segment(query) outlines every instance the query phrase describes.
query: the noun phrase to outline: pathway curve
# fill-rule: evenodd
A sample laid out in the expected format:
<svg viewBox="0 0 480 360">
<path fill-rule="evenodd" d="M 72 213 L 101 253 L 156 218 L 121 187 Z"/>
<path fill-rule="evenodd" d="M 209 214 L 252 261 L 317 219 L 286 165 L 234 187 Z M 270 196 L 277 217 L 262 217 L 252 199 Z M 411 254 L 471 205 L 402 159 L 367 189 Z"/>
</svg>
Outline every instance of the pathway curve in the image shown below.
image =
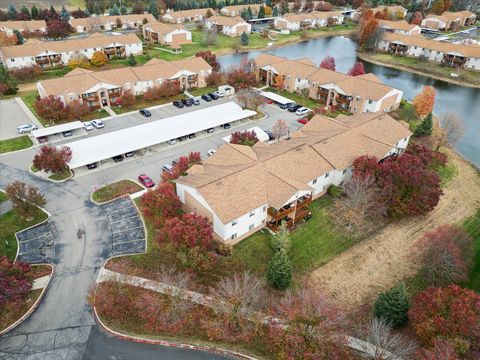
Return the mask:
<svg viewBox="0 0 480 360">
<path fill-rule="evenodd" d="M 101 358 L 110 358 L 109 349 L 113 351 L 111 355 L 118 359 L 151 359 L 153 350 L 160 357 L 168 359 L 182 359 L 205 358 L 205 353 L 187 352 L 158 346 L 154 347 L 146 347 L 141 344 L 121 341 L 105 335 L 97 336 L 99 332 L 90 307 L 87 303 L 88 290 L 94 285 L 98 272 L 111 250 L 112 234 L 107 218 L 101 207 L 96 206 L 88 200 L 91 189 L 89 185 L 81 184 L 74 179 L 62 184 L 54 184 L 18 169 L 15 157 L 3 157 L 0 166 L 0 188 L 4 188 L 10 181 L 19 180 L 38 187 L 47 199 L 47 209 L 52 215 L 51 222 L 55 240 L 55 257 L 53 263 L 55 271 L 44 299 L 38 308 L 28 319 L 15 329 L 0 338 L 0 359 L 59 359 L 70 360 Z M 85 230 L 85 236 L 79 238 L 76 233 L 80 228 Z M 207 354 L 210 359 L 221 358 L 211 354 Z M 124 352 L 118 354 L 118 348 L 125 348 Z"/>
</svg>

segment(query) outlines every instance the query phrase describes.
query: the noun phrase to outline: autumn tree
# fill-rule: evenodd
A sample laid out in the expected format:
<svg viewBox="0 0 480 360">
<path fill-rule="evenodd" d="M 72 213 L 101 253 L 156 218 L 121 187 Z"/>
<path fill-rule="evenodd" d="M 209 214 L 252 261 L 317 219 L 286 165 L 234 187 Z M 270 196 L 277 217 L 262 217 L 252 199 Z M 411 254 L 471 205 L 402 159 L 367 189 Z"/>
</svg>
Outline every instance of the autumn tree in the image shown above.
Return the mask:
<svg viewBox="0 0 480 360">
<path fill-rule="evenodd" d="M 365 70 L 364 66 L 362 62 L 357 62 L 349 69 L 348 74 L 348 75 L 353 76 L 363 75 L 365 74 Z"/>
<path fill-rule="evenodd" d="M 67 66 L 71 69 L 80 68 L 87 69 L 91 67 L 91 64 L 86 56 L 80 53 L 78 53 L 70 58 Z"/>
<path fill-rule="evenodd" d="M 166 219 L 162 228 L 160 237 L 161 241 L 170 241 L 178 248 L 199 248 L 203 250 L 210 250 L 214 249 L 213 232 L 212 226 L 208 218 L 194 213 L 187 213 L 179 217 L 174 217 Z"/>
<path fill-rule="evenodd" d="M 440 147 L 452 147 L 463 137 L 464 133 L 464 127 L 463 122 L 459 114 L 452 112 L 446 112 L 439 117 L 439 121 L 440 127 L 437 131 L 436 136 L 437 145 L 436 150 L 438 151 Z"/>
<path fill-rule="evenodd" d="M 10 260 L 5 256 L 1 256 L 0 259 L 0 314 L 8 307 L 18 308 L 22 305 L 22 301 L 26 298 L 32 287 L 31 267 L 26 263 L 20 261 L 14 262 Z"/>
<path fill-rule="evenodd" d="M 433 343 L 432 348 L 426 349 L 419 349 L 415 354 L 415 359 L 418 360 L 461 360 L 456 351 L 452 343 L 446 340 L 440 338 L 436 338 L 431 342 Z"/>
<path fill-rule="evenodd" d="M 272 132 L 274 136 L 277 140 L 280 140 L 280 138 L 288 134 L 288 125 L 286 121 L 287 120 L 279 119 L 275 122 L 275 123 L 272 129 Z"/>
<path fill-rule="evenodd" d="M 325 12 L 332 11 L 333 9 L 333 7 L 331 3 L 329 2 L 320 1 L 317 5 L 315 9 L 316 11 L 320 11 Z"/>
<path fill-rule="evenodd" d="M 468 270 L 471 259 L 470 255 L 473 244 L 473 240 L 470 235 L 463 230 L 451 225 L 442 225 L 434 230 L 426 233 L 418 240 L 415 246 L 415 253 L 419 253 L 420 261 L 422 268 L 421 273 L 429 285 L 436 286 L 444 286 L 465 281 L 468 277 Z"/>
<path fill-rule="evenodd" d="M 437 204 L 442 193 L 440 186 L 440 179 L 437 173 L 426 166 L 419 157 L 408 153 L 405 153 L 397 157 L 392 157 L 384 159 L 380 164 L 375 157 L 367 156 L 362 156 L 354 160 L 353 167 L 353 174 L 361 178 L 374 177 L 374 183 L 376 195 L 376 201 L 381 205 L 385 207 L 389 215 L 395 217 L 420 215 L 432 210 Z"/>
<path fill-rule="evenodd" d="M 34 156 L 33 164 L 37 169 L 45 171 L 45 172 L 59 174 L 65 172 L 68 168 L 68 164 L 72 157 L 72 153 L 71 149 L 67 146 L 63 146 L 60 148 L 45 145 L 40 148 L 40 152 Z"/>
<path fill-rule="evenodd" d="M 451 6 L 451 1 L 449 0 L 437 0 L 435 1 L 434 1 L 431 7 L 431 9 L 434 14 L 440 15 L 444 12 L 449 10 Z"/>
<path fill-rule="evenodd" d="M 212 85 L 217 86 L 223 84 L 225 81 L 225 75 L 220 72 L 213 72 L 206 77 L 206 81 L 207 85 L 211 86 Z"/>
<path fill-rule="evenodd" d="M 0 46 L 10 46 L 17 45 L 18 40 L 16 36 L 14 34 L 10 36 L 5 33 L 7 32 L 2 32 L 4 31 L 0 32 Z"/>
<path fill-rule="evenodd" d="M 0 64 L 0 94 L 16 94 L 17 90 L 18 90 L 17 86 L 17 82 L 10 72 L 9 71 L 3 64 Z"/>
<path fill-rule="evenodd" d="M 304 283 L 296 292 L 289 291 L 275 303 L 271 311 L 273 317 L 282 319 L 281 325 L 274 321 L 267 325 L 267 332 L 264 336 L 271 352 L 275 353 L 277 359 L 338 359 L 349 360 L 355 358 L 347 346 L 346 328 L 348 323 L 343 313 L 334 307 L 324 294 L 320 291 L 319 287 Z"/>
<path fill-rule="evenodd" d="M 284 77 L 280 75 L 278 75 L 275 80 L 275 82 L 274 86 L 277 90 L 278 93 L 284 89 L 285 83 Z"/>
<path fill-rule="evenodd" d="M 246 130 L 244 131 L 237 131 L 232 133 L 230 139 L 230 143 L 235 144 L 250 146 L 252 146 L 259 141 L 259 140 L 254 130 L 250 131 Z"/>
<path fill-rule="evenodd" d="M 37 188 L 33 186 L 29 186 L 24 183 L 20 181 L 14 181 L 6 186 L 5 191 L 8 197 L 12 203 L 13 208 L 19 217 L 27 220 L 32 218 L 37 213 L 38 209 L 43 207 L 46 205 L 46 201 L 43 195 L 39 192 Z"/>
<path fill-rule="evenodd" d="M 200 51 L 195 54 L 196 57 L 200 57 L 204 59 L 212 68 L 214 72 L 218 72 L 220 69 L 220 65 L 217 60 L 216 55 L 210 51 Z"/>
<path fill-rule="evenodd" d="M 132 91 L 127 90 L 123 92 L 120 98 L 120 104 L 128 108 L 132 106 L 136 103 L 136 98 Z"/>
<path fill-rule="evenodd" d="M 152 190 L 148 190 L 141 198 L 141 207 L 143 215 L 153 223 L 157 227 L 162 226 L 166 220 L 173 217 L 177 217 L 181 215 L 181 203 L 175 191 L 174 185 L 169 182 L 163 182 L 158 184 L 156 188 Z"/>
<path fill-rule="evenodd" d="M 416 11 L 414 14 L 410 23 L 414 25 L 416 25 L 420 26 L 423 19 L 423 16 L 421 12 L 420 11 Z"/>
<path fill-rule="evenodd" d="M 413 329 L 421 341 L 428 345 L 432 346 L 435 339 L 440 338 L 449 341 L 455 348 L 458 354 L 463 356 L 469 351 L 476 351 L 480 350 L 480 295 L 469 289 L 465 289 L 455 285 L 450 285 L 447 287 L 441 288 L 431 287 L 422 292 L 413 299 L 411 307 L 408 313 L 411 325 Z"/>
<path fill-rule="evenodd" d="M 191 152 L 186 156 L 181 156 L 177 159 L 175 164 L 173 166 L 171 171 L 163 171 L 161 175 L 163 181 L 171 181 L 183 176 L 187 175 L 188 169 L 194 165 L 201 163 L 201 156 L 199 152 Z"/>
<path fill-rule="evenodd" d="M 374 305 L 374 313 L 376 317 L 384 320 L 393 327 L 399 327 L 404 325 L 408 322 L 408 317 L 407 313 L 410 305 L 408 296 L 405 285 L 403 283 L 379 295 Z"/>
<path fill-rule="evenodd" d="M 257 84 L 257 80 L 254 74 L 246 69 L 238 67 L 231 70 L 226 74 L 227 79 L 227 83 L 232 86 L 237 90 L 242 88 L 246 88 L 253 87 Z"/>
<path fill-rule="evenodd" d="M 72 30 L 70 24 L 66 21 L 56 20 L 52 20 L 47 23 L 46 33 L 47 37 L 55 39 L 63 38 L 68 37 L 69 34 Z"/>
<path fill-rule="evenodd" d="M 430 86 L 424 86 L 422 92 L 416 95 L 413 101 L 413 105 L 417 113 L 422 117 L 432 112 L 434 107 L 435 99 L 436 92 L 434 88 Z"/>
<path fill-rule="evenodd" d="M 67 110 L 65 105 L 60 98 L 50 95 L 50 96 L 36 100 L 34 104 L 35 110 L 39 116 L 46 120 L 50 121 L 52 124 L 68 118 Z"/>
<path fill-rule="evenodd" d="M 324 57 L 320 64 L 320 68 L 327 69 L 333 71 L 335 71 L 336 67 L 334 58 L 330 56 L 325 56 L 327 57 Z"/>
<path fill-rule="evenodd" d="M 102 66 L 108 63 L 108 58 L 106 54 L 104 52 L 100 51 L 95 51 L 92 56 L 91 60 L 89 61 L 95 66 Z"/>
<path fill-rule="evenodd" d="M 406 154 L 410 154 L 414 156 L 419 159 L 423 167 L 433 170 L 437 170 L 441 167 L 445 166 L 447 162 L 447 155 L 438 151 L 436 151 L 428 147 L 418 143 L 411 143 L 408 147 L 405 152 Z"/>
<path fill-rule="evenodd" d="M 91 113 L 91 109 L 86 102 L 84 102 L 78 99 L 74 99 L 67 105 L 68 117 L 70 119 L 74 119 L 78 120 L 86 116 Z"/>
</svg>

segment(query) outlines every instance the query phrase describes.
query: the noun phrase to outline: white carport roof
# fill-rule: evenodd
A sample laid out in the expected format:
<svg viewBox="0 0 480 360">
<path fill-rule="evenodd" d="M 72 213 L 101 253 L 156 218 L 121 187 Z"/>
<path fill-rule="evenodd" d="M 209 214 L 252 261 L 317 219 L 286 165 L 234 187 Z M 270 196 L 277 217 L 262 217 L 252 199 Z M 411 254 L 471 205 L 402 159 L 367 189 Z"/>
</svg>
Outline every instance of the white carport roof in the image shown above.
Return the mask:
<svg viewBox="0 0 480 360">
<path fill-rule="evenodd" d="M 83 123 L 80 121 L 75 121 L 67 123 L 38 129 L 31 132 L 32 136 L 36 138 L 42 137 L 43 136 L 47 136 L 60 133 L 62 132 L 75 130 L 83 128 Z"/>
<path fill-rule="evenodd" d="M 286 104 L 294 102 L 293 100 L 287 98 L 271 92 L 261 92 L 260 94 L 265 97 L 274 101 L 281 104 Z"/>
<path fill-rule="evenodd" d="M 183 136 L 219 126 L 225 123 L 241 120 L 257 114 L 255 111 L 248 110 L 244 110 L 237 104 L 233 102 L 229 102 L 223 104 L 167 118 L 154 121 L 144 124 L 69 143 L 63 145 L 71 147 L 72 152 L 72 158 L 69 165 L 72 169 L 113 157 L 122 154 L 162 143 Z"/>
<path fill-rule="evenodd" d="M 259 127 L 256 126 L 245 130 L 248 131 L 254 131 L 259 141 L 268 141 L 269 139 L 269 137 L 267 133 Z M 227 143 L 231 142 L 230 141 L 231 135 L 228 136 L 221 139 Z"/>
</svg>

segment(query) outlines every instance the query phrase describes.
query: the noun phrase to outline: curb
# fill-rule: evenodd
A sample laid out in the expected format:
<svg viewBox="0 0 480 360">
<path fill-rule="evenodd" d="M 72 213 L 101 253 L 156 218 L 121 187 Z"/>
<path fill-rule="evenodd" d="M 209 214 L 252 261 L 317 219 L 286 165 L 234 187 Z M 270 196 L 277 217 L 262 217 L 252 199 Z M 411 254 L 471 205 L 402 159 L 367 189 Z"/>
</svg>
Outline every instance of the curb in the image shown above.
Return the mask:
<svg viewBox="0 0 480 360">
<path fill-rule="evenodd" d="M 233 351 L 221 348 L 197 345 L 182 343 L 175 342 L 164 340 L 157 340 L 145 338 L 124 334 L 111 329 L 102 322 L 98 314 L 95 306 L 92 306 L 94 311 L 94 316 L 97 322 L 101 327 L 104 331 L 118 339 L 122 340 L 131 341 L 139 343 L 157 345 L 176 348 L 199 351 L 223 355 L 230 356 L 238 359 L 257 360 L 257 358 L 246 355 Z"/>
<path fill-rule="evenodd" d="M 12 324 L 6 328 L 2 330 L 0 330 L 0 336 L 2 336 L 12 330 L 19 325 L 24 321 L 36 310 L 44 296 L 47 289 L 53 277 L 54 269 L 55 269 L 53 265 L 49 264 L 40 264 L 42 265 L 46 265 L 50 266 L 52 271 L 51 272 L 49 279 L 45 287 L 43 288 L 41 293 L 35 302 L 29 309 L 26 313 L 22 315 L 19 319 Z"/>
<path fill-rule="evenodd" d="M 133 203 L 133 198 L 130 196 L 139 193 L 148 189 L 141 185 L 138 181 L 130 179 L 122 179 L 114 182 L 115 183 L 122 181 L 130 181 L 140 186 L 143 190 L 139 190 L 139 191 L 133 194 L 129 194 L 129 193 L 121 195 L 115 198 L 102 202 L 98 202 L 94 200 L 93 201 L 93 196 L 94 190 L 90 195 L 90 201 L 94 203 L 94 204 L 98 206 L 106 204 L 122 198 L 127 196 L 131 198 L 131 199 Z M 107 186 L 112 184 L 108 184 L 104 186 Z"/>
</svg>

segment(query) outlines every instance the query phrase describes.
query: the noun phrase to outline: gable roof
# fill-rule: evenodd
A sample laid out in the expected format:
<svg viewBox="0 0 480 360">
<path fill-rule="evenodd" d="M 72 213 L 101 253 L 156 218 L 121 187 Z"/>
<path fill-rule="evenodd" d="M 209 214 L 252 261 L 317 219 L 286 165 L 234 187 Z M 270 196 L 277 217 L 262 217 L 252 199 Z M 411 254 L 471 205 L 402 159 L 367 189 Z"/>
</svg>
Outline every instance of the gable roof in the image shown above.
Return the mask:
<svg viewBox="0 0 480 360">
<path fill-rule="evenodd" d="M 205 16 L 209 10 L 213 14 L 216 12 L 211 8 L 199 8 L 197 9 L 184 10 L 176 11 L 168 11 L 161 17 L 168 17 L 168 16 L 174 19 L 185 18 L 195 17 L 201 15 L 201 16 Z"/>
<path fill-rule="evenodd" d="M 379 20 L 379 23 L 380 27 L 383 27 L 395 30 L 408 31 L 410 31 L 416 28 L 420 28 L 418 25 L 410 24 L 404 20 L 398 21 L 383 20 Z"/>
<path fill-rule="evenodd" d="M 22 21 L 1 21 L 0 24 L 0 29 L 7 29 L 11 30 L 20 29 L 31 31 L 46 29 L 46 24 L 45 20 L 34 20 L 26 21 L 20 20 Z"/>
<path fill-rule="evenodd" d="M 236 24 L 246 23 L 244 19 L 239 16 L 235 16 L 231 17 L 227 16 L 215 15 L 207 19 L 207 22 L 215 23 L 216 24 L 226 26 L 233 26 L 238 25 Z"/>
<path fill-rule="evenodd" d="M 147 23 L 144 27 L 145 30 L 149 29 L 151 32 L 159 34 L 168 34 L 177 30 L 184 30 L 184 29 L 183 25 L 179 24 L 171 24 L 156 22 L 152 23 Z"/>
<path fill-rule="evenodd" d="M 122 23 L 132 22 L 141 23 L 146 19 L 148 23 L 152 23 L 156 21 L 155 17 L 151 14 L 129 14 L 127 15 L 99 16 L 92 16 L 85 18 L 74 18 L 69 21 L 72 27 L 82 26 L 83 27 L 95 26 L 104 25 L 109 23 L 114 24 L 116 23 L 117 19 L 120 19 Z"/>
<path fill-rule="evenodd" d="M 399 140 L 411 135 L 411 132 L 388 115 L 381 113 L 371 113 L 333 119 L 320 115 L 314 117 L 288 140 L 269 144 L 259 142 L 252 147 L 229 144 L 221 145 L 214 155 L 205 160 L 203 164 L 190 169 L 187 176 L 176 179 L 177 183 L 193 187 L 205 200 L 219 218 L 225 224 L 265 204 L 279 209 L 299 191 L 311 191 L 310 182 L 334 169 L 342 170 L 350 166 L 356 157 L 367 154 L 383 158 Z"/>
</svg>

